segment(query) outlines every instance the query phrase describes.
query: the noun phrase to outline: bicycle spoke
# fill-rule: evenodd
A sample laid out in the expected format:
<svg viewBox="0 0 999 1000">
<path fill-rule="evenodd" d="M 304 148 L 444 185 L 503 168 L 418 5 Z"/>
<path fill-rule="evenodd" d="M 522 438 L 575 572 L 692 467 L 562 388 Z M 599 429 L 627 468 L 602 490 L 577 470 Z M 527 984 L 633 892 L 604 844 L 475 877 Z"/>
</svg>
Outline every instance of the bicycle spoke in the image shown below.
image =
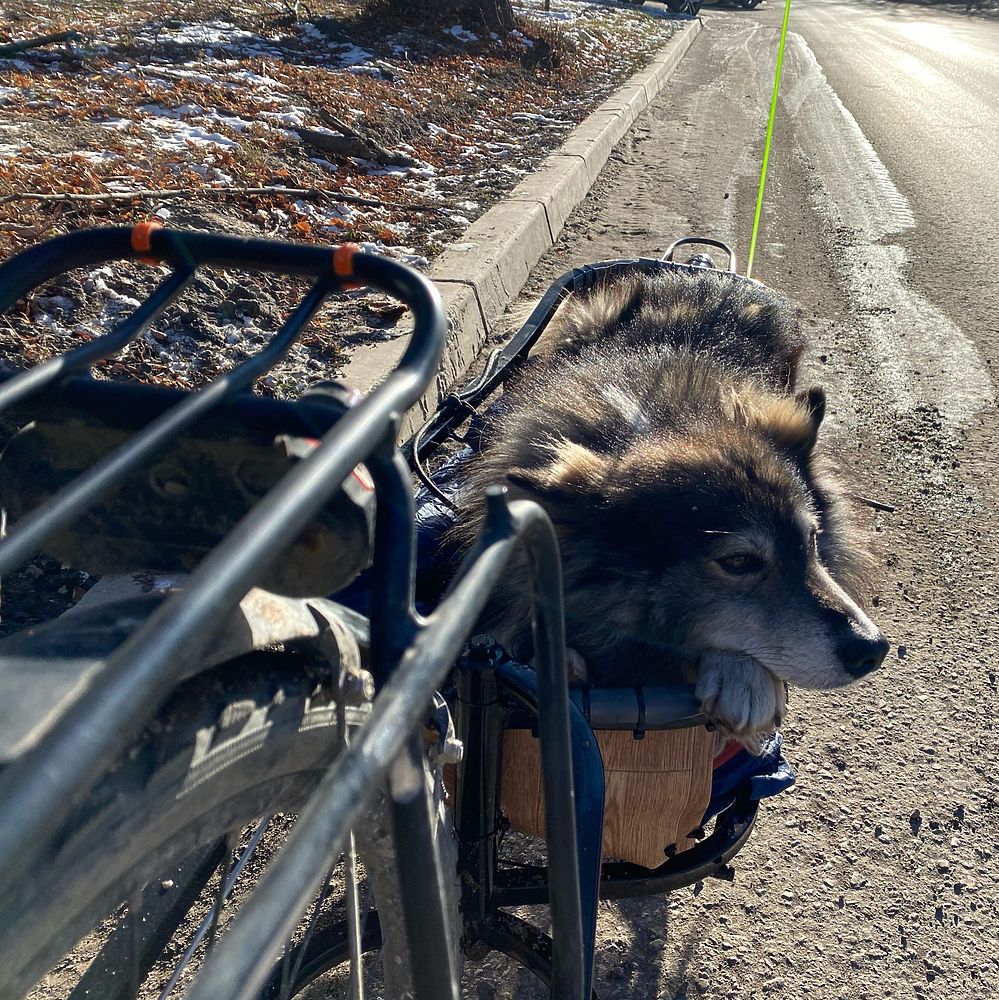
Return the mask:
<svg viewBox="0 0 999 1000">
<path fill-rule="evenodd" d="M 211 922 L 207 933 L 206 952 L 206 958 L 211 954 L 216 937 L 218 925 L 227 893 L 226 886 L 235 861 L 236 847 L 239 831 L 233 830 L 228 833 L 225 839 L 225 861 L 220 873 L 218 890 L 211 911 Z"/>
<path fill-rule="evenodd" d="M 357 875 L 357 858 L 354 833 L 352 829 L 349 834 L 346 858 L 346 900 L 351 969 L 351 1000 L 364 1000 L 363 969 L 361 963 L 361 937 L 363 931 L 360 912 Z"/>
<path fill-rule="evenodd" d="M 345 889 L 349 947 L 350 951 L 350 1000 L 364 1000 L 363 969 L 361 963 L 361 936 L 363 931 L 359 906 L 356 843 L 353 828 L 348 833 L 348 841 L 345 859 L 346 879 Z M 346 722 L 344 687 L 345 678 L 341 671 L 338 681 L 339 693 L 337 705 L 338 736 L 341 752 L 345 753 L 349 749 L 350 738 Z"/>
<path fill-rule="evenodd" d="M 219 840 L 205 848 L 194 852 L 164 873 L 169 879 L 151 882 L 142 893 L 141 912 L 141 931 L 136 942 L 139 952 L 139 978 L 143 981 L 187 916 L 223 860 L 224 842 Z M 65 1000 L 130 1000 L 127 971 L 134 946 L 127 912 L 106 940 L 68 996 Z"/>
<path fill-rule="evenodd" d="M 279 1000 L 289 1000 L 290 994 L 289 992 L 292 979 L 291 976 L 291 957 L 294 950 L 290 941 L 287 941 L 281 963 L 281 976 L 280 995 Z"/>
<path fill-rule="evenodd" d="M 217 915 L 221 910 L 221 906 L 229 896 L 235 883 L 246 864 L 253 855 L 273 817 L 268 815 L 257 827 L 246 847 L 232 868 L 227 878 L 220 877 L 220 895 L 212 909 L 203 919 L 196 934 L 189 944 L 169 980 L 160 993 L 158 1000 L 167 1000 L 203 939 L 209 932 L 211 926 L 217 923 Z"/>
<path fill-rule="evenodd" d="M 140 940 L 142 916 L 144 909 L 142 891 L 137 889 L 129 900 L 127 917 L 129 933 L 128 952 L 129 962 L 128 967 L 129 979 L 128 994 L 133 1000 L 137 1000 L 140 984 Z"/>
<path fill-rule="evenodd" d="M 308 924 L 302 939 L 296 948 L 292 949 L 290 945 L 286 950 L 282 963 L 282 979 L 280 1000 L 290 1000 L 290 988 L 297 981 L 309 942 L 313 935 L 318 919 L 319 914 L 329 895 L 333 880 L 335 866 L 330 871 L 315 904 Z M 293 950 L 296 956 L 292 966 L 291 957 Z"/>
</svg>

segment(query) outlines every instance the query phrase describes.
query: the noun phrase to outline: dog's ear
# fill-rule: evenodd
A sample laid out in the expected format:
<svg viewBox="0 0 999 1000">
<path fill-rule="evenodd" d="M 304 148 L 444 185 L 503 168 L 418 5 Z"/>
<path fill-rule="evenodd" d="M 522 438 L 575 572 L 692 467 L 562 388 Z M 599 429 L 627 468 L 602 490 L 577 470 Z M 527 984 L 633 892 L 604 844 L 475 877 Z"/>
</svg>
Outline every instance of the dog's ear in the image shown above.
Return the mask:
<svg viewBox="0 0 999 1000">
<path fill-rule="evenodd" d="M 767 436 L 780 448 L 799 460 L 807 460 L 815 446 L 820 426 L 825 413 L 826 399 L 824 390 L 817 385 L 791 396 L 775 395 L 751 390 L 735 391 L 728 400 L 732 418 L 736 423 Z"/>
<path fill-rule="evenodd" d="M 825 414 L 826 398 L 824 390 L 817 385 L 799 392 L 792 398 L 785 397 L 775 401 L 765 409 L 764 429 L 779 447 L 788 452 L 797 460 L 807 462 L 816 444 L 821 423 Z"/>
<path fill-rule="evenodd" d="M 579 443 L 564 438 L 549 445 L 551 460 L 536 467 L 519 467 L 510 469 L 507 475 L 508 481 L 534 493 L 546 495 L 567 497 L 598 492 L 610 469 L 611 459 L 594 451 Z"/>
<path fill-rule="evenodd" d="M 812 386 L 797 393 L 795 398 L 801 408 L 807 410 L 808 416 L 808 427 L 803 439 L 799 441 L 797 448 L 798 453 L 804 456 L 810 455 L 817 441 L 820 426 L 824 418 L 826 410 L 826 397 L 825 390 L 820 386 Z"/>
</svg>

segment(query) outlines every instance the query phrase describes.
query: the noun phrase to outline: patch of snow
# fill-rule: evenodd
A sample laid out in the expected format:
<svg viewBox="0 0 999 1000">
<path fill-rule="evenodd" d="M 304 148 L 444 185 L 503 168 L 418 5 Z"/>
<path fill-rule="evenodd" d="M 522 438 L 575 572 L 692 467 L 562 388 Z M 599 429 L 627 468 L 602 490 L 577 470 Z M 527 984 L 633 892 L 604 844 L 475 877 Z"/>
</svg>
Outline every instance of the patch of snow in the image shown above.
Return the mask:
<svg viewBox="0 0 999 1000">
<path fill-rule="evenodd" d="M 332 53 L 341 67 L 349 67 L 362 65 L 374 59 L 374 53 L 355 45 L 345 45 L 341 43 L 331 43 L 331 47 L 340 50 Z"/>
<path fill-rule="evenodd" d="M 215 78 L 206 74 L 189 69 L 163 66 L 164 67 L 158 67 L 157 72 L 164 76 L 187 80 L 212 85 L 218 82 Z"/>
<path fill-rule="evenodd" d="M 380 67 L 368 65 L 355 65 L 347 67 L 347 71 L 354 75 L 370 76 L 371 78 L 381 79 L 385 78 L 385 73 Z"/>
<path fill-rule="evenodd" d="M 227 79 L 233 82 L 248 84 L 254 87 L 265 87 L 283 90 L 287 89 L 285 84 L 270 77 L 247 70 L 239 70 L 228 74 Z"/>
<path fill-rule="evenodd" d="M 445 31 L 446 34 L 449 34 L 457 40 L 465 42 L 475 42 L 479 41 L 479 36 L 460 25 L 455 25 Z"/>
<path fill-rule="evenodd" d="M 245 119 L 239 117 L 215 113 L 211 116 L 214 120 L 228 128 L 239 135 L 248 128 L 252 127 L 254 123 Z"/>
<path fill-rule="evenodd" d="M 217 132 L 210 132 L 198 125 L 163 117 L 150 116 L 139 123 L 160 148 L 176 151 L 186 150 L 190 145 L 203 146 L 215 146 L 232 148 L 238 145 L 235 141 Z"/>
<path fill-rule="evenodd" d="M 272 120 L 296 127 L 305 127 L 306 116 L 309 114 L 309 109 L 295 106 L 289 106 L 287 110 L 278 112 L 276 111 L 262 111 L 258 113 L 258 117 Z"/>
<path fill-rule="evenodd" d="M 150 104 L 140 106 L 139 110 L 148 115 L 177 120 L 193 115 L 201 115 L 205 113 L 205 109 L 199 105 L 186 104 L 173 108 L 166 108 L 160 105 Z"/>
<path fill-rule="evenodd" d="M 218 168 L 209 164 L 195 163 L 192 162 L 185 165 L 186 169 L 199 175 L 206 181 L 211 183 L 226 184 L 230 184 L 234 183 L 234 178 Z"/>
<path fill-rule="evenodd" d="M 75 307 L 73 302 L 70 298 L 60 295 L 53 295 L 51 296 L 40 297 L 35 301 L 45 312 L 58 314 L 69 315 L 75 311 Z"/>
<path fill-rule="evenodd" d="M 263 39 L 228 22 L 222 21 L 213 21 L 202 23 L 193 23 L 174 28 L 158 31 L 158 41 L 194 45 L 230 45 L 241 42 L 265 41 Z"/>
<path fill-rule="evenodd" d="M 548 127 L 569 127 L 574 123 L 567 120 L 554 118 L 538 113 L 518 112 L 511 115 L 511 120 L 521 123 L 526 123 Z"/>
<path fill-rule="evenodd" d="M 337 165 L 325 159 L 316 157 L 310 157 L 310 162 L 329 172 L 334 173 L 339 169 Z"/>
</svg>

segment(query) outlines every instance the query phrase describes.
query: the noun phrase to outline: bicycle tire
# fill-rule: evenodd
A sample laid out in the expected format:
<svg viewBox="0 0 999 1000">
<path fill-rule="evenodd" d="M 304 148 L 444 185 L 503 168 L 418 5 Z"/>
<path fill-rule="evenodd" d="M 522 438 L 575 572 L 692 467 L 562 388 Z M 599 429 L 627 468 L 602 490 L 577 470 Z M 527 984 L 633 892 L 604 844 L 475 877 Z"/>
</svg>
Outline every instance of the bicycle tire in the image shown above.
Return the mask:
<svg viewBox="0 0 999 1000">
<path fill-rule="evenodd" d="M 298 810 L 338 754 L 337 713 L 331 696 L 329 667 L 288 653 L 253 653 L 194 677 L 177 689 L 154 721 L 113 770 L 82 798 L 54 840 L 51 852 L 25 875 L 0 903 L 0 997 L 21 998 L 103 918 L 177 860 L 264 815 Z M 369 706 L 346 709 L 349 726 L 362 723 Z"/>
</svg>

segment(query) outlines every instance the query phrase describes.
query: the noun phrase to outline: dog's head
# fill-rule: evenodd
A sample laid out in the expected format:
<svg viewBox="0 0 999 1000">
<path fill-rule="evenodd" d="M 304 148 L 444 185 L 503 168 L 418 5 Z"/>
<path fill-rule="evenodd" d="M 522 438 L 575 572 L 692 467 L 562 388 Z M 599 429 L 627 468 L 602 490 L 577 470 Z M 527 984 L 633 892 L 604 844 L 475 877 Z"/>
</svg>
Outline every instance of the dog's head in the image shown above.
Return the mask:
<svg viewBox="0 0 999 1000">
<path fill-rule="evenodd" d="M 553 441 L 536 466 L 511 470 L 508 480 L 544 505 L 561 537 L 565 569 L 568 642 L 584 656 L 594 682 L 613 685 L 624 670 L 633 682 L 651 683 L 672 673 L 666 665 L 694 664 L 707 649 L 748 654 L 780 678 L 805 687 L 826 688 L 846 684 L 881 665 L 889 643 L 853 598 L 831 575 L 823 559 L 823 513 L 812 455 L 824 409 L 824 395 L 817 388 L 789 398 L 731 385 L 722 389 L 718 410 L 708 419 L 673 432 L 640 437 L 622 450 L 602 450 L 565 439 Z"/>
</svg>

